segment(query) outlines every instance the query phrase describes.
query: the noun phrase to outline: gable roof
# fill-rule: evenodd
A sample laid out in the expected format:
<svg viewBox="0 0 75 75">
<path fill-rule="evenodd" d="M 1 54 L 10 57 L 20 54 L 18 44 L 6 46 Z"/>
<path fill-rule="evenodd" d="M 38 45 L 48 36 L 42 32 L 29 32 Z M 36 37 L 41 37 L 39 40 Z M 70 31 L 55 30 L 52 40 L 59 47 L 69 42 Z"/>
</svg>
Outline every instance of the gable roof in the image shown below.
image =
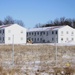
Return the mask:
<svg viewBox="0 0 75 75">
<path fill-rule="evenodd" d="M 0 29 L 4 28 L 3 29 L 12 25 L 2 25 L 1 24 Z"/>
<path fill-rule="evenodd" d="M 27 33 L 28 32 L 39 31 L 44 31 L 55 30 L 59 30 L 61 28 L 65 27 L 65 25 L 63 26 L 56 26 L 46 27 L 38 28 L 28 29 Z M 66 26 L 68 26 L 67 24 Z"/>
<path fill-rule="evenodd" d="M 21 25 L 15 24 L 10 24 L 6 25 L 2 25 L 1 24 L 0 29 L 4 29 L 13 25 L 18 25 L 19 26 Z M 23 26 L 21 26 L 21 27 L 22 27 Z"/>
</svg>

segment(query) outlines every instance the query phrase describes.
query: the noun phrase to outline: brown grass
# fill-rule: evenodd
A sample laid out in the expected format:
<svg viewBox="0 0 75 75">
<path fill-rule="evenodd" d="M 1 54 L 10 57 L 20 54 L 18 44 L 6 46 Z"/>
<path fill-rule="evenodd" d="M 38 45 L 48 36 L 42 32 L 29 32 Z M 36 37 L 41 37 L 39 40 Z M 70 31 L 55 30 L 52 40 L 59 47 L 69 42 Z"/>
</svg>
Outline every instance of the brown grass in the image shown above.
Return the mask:
<svg viewBox="0 0 75 75">
<path fill-rule="evenodd" d="M 34 75 L 41 75 L 40 73 L 44 72 L 49 73 L 53 73 L 48 69 L 53 68 L 54 72 L 53 74 L 56 73 L 60 72 L 58 73 L 62 74 L 61 73 L 62 68 L 65 72 L 66 74 L 69 70 L 70 73 L 70 70 L 72 74 L 74 71 L 75 65 L 74 67 L 75 63 L 74 64 L 75 60 L 74 62 L 75 52 L 75 46 L 58 46 L 57 49 L 58 50 L 57 57 L 57 63 L 58 67 L 56 69 L 53 67 L 57 66 L 55 64 L 55 46 L 45 45 L 15 45 L 14 48 L 14 53 L 15 51 L 14 58 L 15 65 L 12 69 L 12 65 L 8 63 L 12 62 L 12 45 L 1 45 L 0 48 L 0 66 L 1 64 L 0 70 L 2 74 L 0 74 L 0 75 L 4 74 L 2 75 L 7 75 L 8 72 L 9 74 L 10 75 L 16 75 L 14 74 L 18 73 L 18 75 L 22 75 L 22 73 L 30 75 L 29 73 L 34 72 L 32 73 L 36 72 L 36 74 Z M 33 69 L 37 64 L 39 67 L 38 69 L 34 71 Z M 67 69 L 66 63 L 70 63 L 70 65 Z M 36 64 L 36 61 L 40 61 L 39 65 L 37 62 Z M 24 71 L 23 69 L 24 66 Z M 66 68 L 63 68 L 64 67 Z"/>
</svg>

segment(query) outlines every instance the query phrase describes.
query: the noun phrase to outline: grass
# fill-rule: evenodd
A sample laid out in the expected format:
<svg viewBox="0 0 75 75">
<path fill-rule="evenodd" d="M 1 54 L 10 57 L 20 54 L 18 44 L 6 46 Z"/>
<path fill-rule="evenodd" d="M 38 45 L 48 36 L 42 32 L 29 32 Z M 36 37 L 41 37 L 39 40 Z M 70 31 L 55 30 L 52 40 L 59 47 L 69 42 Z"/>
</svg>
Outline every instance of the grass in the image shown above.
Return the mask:
<svg viewBox="0 0 75 75">
<path fill-rule="evenodd" d="M 74 62 L 75 58 L 74 59 L 75 55 L 75 46 L 58 46 L 57 49 L 58 53 L 57 51 L 57 63 L 58 67 L 56 69 L 55 66 L 56 66 L 55 63 L 55 46 L 47 45 L 15 45 L 14 48 L 14 59 L 15 65 L 13 68 L 11 64 L 12 60 L 12 45 L 1 45 L 0 48 L 0 64 L 1 68 L 0 66 L 0 72 L 2 73 L 6 73 L 2 75 L 8 75 L 6 74 L 9 73 L 9 75 L 15 75 L 15 73 L 18 73 L 18 75 L 22 75 L 25 74 L 32 75 L 28 73 L 32 73 L 36 72 L 35 75 L 42 75 L 39 73 L 43 73 L 44 72 L 49 74 L 50 73 L 51 73 L 49 69 L 51 68 L 54 70 L 54 74 L 55 72 L 57 73 L 58 71 L 61 75 L 61 72 L 62 68 L 65 72 L 66 74 L 68 70 L 70 73 L 70 70 L 73 74 L 74 71 L 73 71 L 75 67 L 74 64 L 75 66 L 75 60 Z M 68 66 L 65 64 L 68 63 L 71 65 L 69 66 Z M 64 66 L 65 68 L 63 68 Z M 67 66 L 68 68 L 66 68 Z M 3 74 L 1 74 L 0 74 L 1 75 Z"/>
</svg>

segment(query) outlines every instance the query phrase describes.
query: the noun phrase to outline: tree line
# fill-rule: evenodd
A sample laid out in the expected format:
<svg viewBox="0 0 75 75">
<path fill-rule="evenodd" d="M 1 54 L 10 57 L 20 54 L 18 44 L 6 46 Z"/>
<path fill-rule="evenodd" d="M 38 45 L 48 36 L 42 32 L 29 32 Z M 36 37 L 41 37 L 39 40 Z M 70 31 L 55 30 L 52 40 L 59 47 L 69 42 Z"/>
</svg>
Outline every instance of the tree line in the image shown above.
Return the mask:
<svg viewBox="0 0 75 75">
<path fill-rule="evenodd" d="M 8 16 L 3 20 L 5 21 L 0 20 L 0 26 L 3 25 L 11 24 L 15 24 L 15 23 L 20 25 L 23 26 L 24 26 L 24 24 L 22 20 L 14 20 L 12 17 Z"/>
<path fill-rule="evenodd" d="M 68 25 L 74 28 L 75 28 L 75 19 L 68 18 L 62 17 L 57 19 L 56 19 L 53 21 L 49 21 L 48 23 L 44 24 L 40 24 L 40 23 L 34 26 L 37 28 L 40 27 L 46 27 L 55 26 L 59 26 Z"/>
</svg>

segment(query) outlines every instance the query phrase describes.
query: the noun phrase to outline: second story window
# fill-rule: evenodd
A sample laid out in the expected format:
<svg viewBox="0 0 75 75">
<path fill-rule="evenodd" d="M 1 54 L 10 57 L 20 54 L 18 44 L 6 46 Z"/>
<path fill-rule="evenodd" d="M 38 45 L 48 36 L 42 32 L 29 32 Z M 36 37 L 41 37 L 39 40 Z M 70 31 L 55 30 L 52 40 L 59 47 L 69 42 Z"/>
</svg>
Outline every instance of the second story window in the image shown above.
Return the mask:
<svg viewBox="0 0 75 75">
<path fill-rule="evenodd" d="M 1 29 L 0 32 L 1 34 Z"/>
<path fill-rule="evenodd" d="M 58 34 L 57 31 L 54 33 Z"/>
<path fill-rule="evenodd" d="M 48 30 L 46 33 L 46 36 L 48 36 Z"/>
<path fill-rule="evenodd" d="M 71 35 L 75 34 L 73 33 L 75 32 L 71 32 Z"/>
<path fill-rule="evenodd" d="M 23 30 L 21 30 L 21 33 L 23 33 Z"/>
<path fill-rule="evenodd" d="M 31 35 L 31 32 L 29 32 L 29 35 Z"/>
<path fill-rule="evenodd" d="M 34 34 L 36 37 L 36 32 Z"/>
<path fill-rule="evenodd" d="M 52 34 L 54 34 L 54 31 L 52 31 Z"/>
<path fill-rule="evenodd" d="M 42 33 L 45 35 L 45 32 Z"/>
<path fill-rule="evenodd" d="M 33 36 L 33 31 L 32 34 Z"/>
<path fill-rule="evenodd" d="M 68 31 L 65 33 L 68 34 Z"/>
<path fill-rule="evenodd" d="M 63 31 L 61 31 L 61 34 L 63 34 Z"/>
<path fill-rule="evenodd" d="M 37 35 L 39 35 L 39 32 L 37 32 Z"/>
<path fill-rule="evenodd" d="M 40 35 L 42 35 L 42 32 L 40 32 Z"/>
<path fill-rule="evenodd" d="M 28 33 L 27 31 L 27 35 L 28 37 Z"/>
</svg>

